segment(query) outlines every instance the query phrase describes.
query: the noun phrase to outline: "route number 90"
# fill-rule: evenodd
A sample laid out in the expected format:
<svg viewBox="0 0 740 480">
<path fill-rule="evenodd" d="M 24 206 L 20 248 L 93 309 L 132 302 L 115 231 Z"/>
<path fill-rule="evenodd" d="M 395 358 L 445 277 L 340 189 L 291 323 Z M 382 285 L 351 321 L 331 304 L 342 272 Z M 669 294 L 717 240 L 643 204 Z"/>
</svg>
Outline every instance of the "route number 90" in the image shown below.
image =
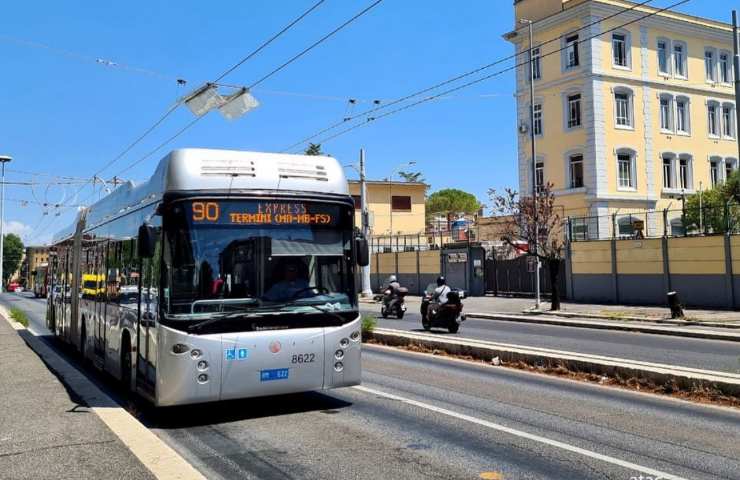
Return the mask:
<svg viewBox="0 0 740 480">
<path fill-rule="evenodd" d="M 205 220 L 214 222 L 219 220 L 220 212 L 218 203 L 214 202 L 193 202 L 192 207 L 193 221 L 201 221 Z"/>
</svg>

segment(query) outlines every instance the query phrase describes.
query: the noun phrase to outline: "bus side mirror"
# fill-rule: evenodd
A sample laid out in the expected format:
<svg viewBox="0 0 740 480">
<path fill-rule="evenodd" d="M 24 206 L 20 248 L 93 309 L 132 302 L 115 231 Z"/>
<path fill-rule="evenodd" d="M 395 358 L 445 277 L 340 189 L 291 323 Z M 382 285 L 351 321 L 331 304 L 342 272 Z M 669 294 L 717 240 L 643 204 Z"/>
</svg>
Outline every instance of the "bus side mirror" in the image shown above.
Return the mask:
<svg viewBox="0 0 740 480">
<path fill-rule="evenodd" d="M 156 228 L 150 225 L 144 224 L 139 227 L 137 242 L 137 253 L 139 258 L 152 258 L 154 255 L 156 240 Z"/>
<path fill-rule="evenodd" d="M 367 238 L 360 236 L 355 239 L 356 257 L 357 264 L 362 267 L 368 266 L 370 262 L 369 253 L 369 248 Z"/>
</svg>

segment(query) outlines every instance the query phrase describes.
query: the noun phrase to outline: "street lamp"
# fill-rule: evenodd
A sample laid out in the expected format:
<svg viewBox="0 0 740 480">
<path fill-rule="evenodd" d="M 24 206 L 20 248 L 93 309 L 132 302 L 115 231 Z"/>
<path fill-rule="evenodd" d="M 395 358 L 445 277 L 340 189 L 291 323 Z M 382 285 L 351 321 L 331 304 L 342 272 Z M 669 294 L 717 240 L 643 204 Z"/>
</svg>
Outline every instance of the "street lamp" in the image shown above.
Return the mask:
<svg viewBox="0 0 740 480">
<path fill-rule="evenodd" d="M 0 188 L 0 293 L 2 293 L 4 287 L 3 276 L 3 268 L 4 258 L 3 254 L 4 242 L 4 200 L 5 180 L 4 176 L 5 172 L 5 165 L 11 161 L 12 161 L 12 157 L 4 155 L 0 155 L 0 162 L 2 165 L 2 170 Z"/>
<path fill-rule="evenodd" d="M 393 236 L 393 219 L 392 215 L 393 211 L 392 202 L 392 179 L 394 175 L 404 168 L 416 165 L 416 161 L 412 161 L 400 164 L 391 172 L 389 178 L 389 227 L 390 235 Z"/>
<path fill-rule="evenodd" d="M 534 232 L 533 253 L 535 257 L 536 264 L 535 281 L 535 309 L 540 309 L 540 263 L 538 255 L 538 238 L 539 234 L 538 217 L 538 198 L 536 174 L 536 148 L 534 126 L 534 85 L 535 77 L 533 57 L 533 21 L 522 18 L 518 22 L 528 25 L 529 37 L 529 51 L 530 109 L 530 123 L 529 127 L 530 133 L 531 155 L 533 213 Z"/>
</svg>

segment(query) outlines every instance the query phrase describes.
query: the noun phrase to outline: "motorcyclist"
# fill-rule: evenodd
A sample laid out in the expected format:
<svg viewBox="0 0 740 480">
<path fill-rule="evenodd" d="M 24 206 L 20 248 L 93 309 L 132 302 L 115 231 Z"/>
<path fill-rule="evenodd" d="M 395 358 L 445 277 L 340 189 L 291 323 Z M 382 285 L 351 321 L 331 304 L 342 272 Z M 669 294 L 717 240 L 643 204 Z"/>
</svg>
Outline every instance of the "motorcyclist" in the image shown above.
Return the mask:
<svg viewBox="0 0 740 480">
<path fill-rule="evenodd" d="M 437 287 L 434 292 L 432 300 L 437 306 L 441 306 L 447 303 L 448 299 L 448 295 L 452 289 L 447 285 L 445 276 L 439 276 L 437 279 Z"/>
<path fill-rule="evenodd" d="M 384 298 L 386 302 L 392 298 L 396 293 L 400 287 L 400 284 L 397 279 L 396 275 L 390 275 L 388 278 L 388 284 L 384 291 Z"/>
</svg>

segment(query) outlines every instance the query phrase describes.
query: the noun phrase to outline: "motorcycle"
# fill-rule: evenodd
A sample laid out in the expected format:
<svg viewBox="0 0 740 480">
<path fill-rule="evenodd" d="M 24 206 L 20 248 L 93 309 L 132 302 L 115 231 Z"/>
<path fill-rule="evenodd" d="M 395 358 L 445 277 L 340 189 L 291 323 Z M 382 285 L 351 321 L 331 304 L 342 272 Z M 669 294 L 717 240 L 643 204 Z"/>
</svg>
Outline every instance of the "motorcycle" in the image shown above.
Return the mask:
<svg viewBox="0 0 740 480">
<path fill-rule="evenodd" d="M 393 293 L 389 293 L 383 296 L 381 308 L 381 316 L 387 319 L 389 315 L 393 315 L 398 319 L 402 319 L 407 309 L 405 302 L 405 297 L 408 293 L 408 289 L 404 287 L 398 287 Z"/>
<path fill-rule="evenodd" d="M 432 301 L 436 285 L 431 283 L 427 288 L 422 302 L 420 311 L 422 319 L 422 325 L 424 329 L 428 331 L 432 328 L 446 328 L 451 333 L 457 333 L 461 323 L 467 318 L 462 314 L 463 306 L 461 299 L 461 294 L 459 290 L 453 288 L 447 295 L 447 302 L 441 306 L 433 305 Z"/>
</svg>

